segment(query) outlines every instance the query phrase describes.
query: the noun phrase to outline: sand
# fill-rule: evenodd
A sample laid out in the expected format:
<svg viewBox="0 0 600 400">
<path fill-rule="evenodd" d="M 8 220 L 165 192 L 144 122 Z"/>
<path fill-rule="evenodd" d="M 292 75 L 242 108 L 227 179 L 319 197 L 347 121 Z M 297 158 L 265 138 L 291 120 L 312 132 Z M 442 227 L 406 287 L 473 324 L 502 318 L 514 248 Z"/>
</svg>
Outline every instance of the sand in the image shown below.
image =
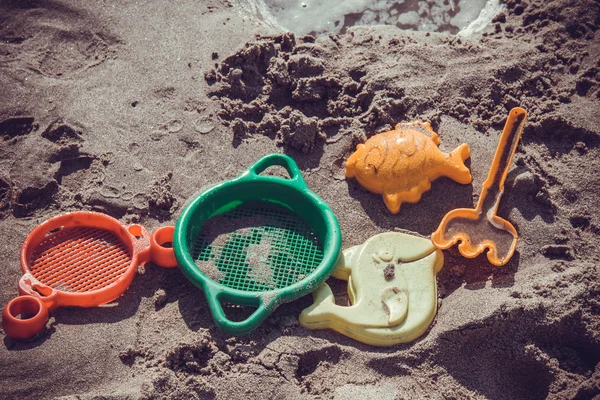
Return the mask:
<svg viewBox="0 0 600 400">
<path fill-rule="evenodd" d="M 0 5 L 0 232 L 5 239 L 1 245 L 0 301 L 3 305 L 17 294 L 20 245 L 31 229 L 50 216 L 81 209 L 106 212 L 126 223 L 139 222 L 149 230 L 175 222 L 183 205 L 203 187 L 235 177 L 263 155 L 282 151 L 296 159 L 310 188 L 330 204 L 340 221 L 346 247 L 359 244 L 372 235 L 398 228 L 429 236 L 449 209 L 474 206 L 486 175 L 508 109 L 519 104 L 529 111 L 529 119 L 508 178 L 498 214 L 515 224 L 520 236 L 516 254 L 505 268 L 490 267 L 484 255 L 468 261 L 453 250 L 445 252 L 445 264 L 438 281 L 440 309 L 431 329 L 415 343 L 382 349 L 361 344 L 332 331 L 308 331 L 298 325 L 297 315 L 312 302 L 310 296 L 280 306 L 253 334 L 233 338 L 216 330 L 203 294 L 176 269 L 165 270 L 148 263 L 122 298 L 106 306 L 92 309 L 62 308 L 53 311 L 47 331 L 25 343 L 4 338 L 0 348 L 0 398 L 76 399 L 347 398 L 591 399 L 600 394 L 600 220 L 596 214 L 600 189 L 600 5 L 594 0 L 506 0 L 506 10 L 480 35 L 469 38 L 427 32 L 403 32 L 394 27 L 354 27 L 343 34 L 315 38 L 276 33 L 238 11 L 234 2 L 213 0 L 169 2 L 124 0 L 119 2 L 5 0 Z M 390 215 L 379 196 L 364 191 L 355 180 L 343 180 L 343 164 L 356 145 L 376 133 L 415 119 L 431 121 L 446 152 L 465 142 L 471 147 L 472 185 L 461 185 L 444 178 L 437 180 L 418 204 L 404 204 L 399 215 Z"/>
<path fill-rule="evenodd" d="M 260 243 L 249 245 L 246 250 L 246 260 L 248 267 L 247 277 L 255 282 L 259 285 L 263 285 L 268 289 L 275 288 L 274 272 L 269 262 L 268 256 L 273 252 L 273 247 L 269 238 L 265 238 L 263 237 Z"/>
</svg>

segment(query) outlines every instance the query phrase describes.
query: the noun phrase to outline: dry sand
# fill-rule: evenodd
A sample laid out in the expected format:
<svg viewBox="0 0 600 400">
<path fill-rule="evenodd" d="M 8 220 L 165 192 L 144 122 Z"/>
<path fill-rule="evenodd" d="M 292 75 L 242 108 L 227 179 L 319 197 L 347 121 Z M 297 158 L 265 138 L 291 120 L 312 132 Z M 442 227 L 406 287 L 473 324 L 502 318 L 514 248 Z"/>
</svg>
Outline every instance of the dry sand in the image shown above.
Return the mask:
<svg viewBox="0 0 600 400">
<path fill-rule="evenodd" d="M 297 315 L 311 303 L 310 295 L 278 308 L 256 332 L 236 339 L 216 331 L 202 293 L 178 272 L 148 265 L 122 297 L 108 306 L 91 309 L 59 309 L 53 312 L 49 328 L 33 341 L 21 343 L 5 338 L 0 348 L 0 398 L 126 399 L 253 398 L 359 398 L 589 399 L 600 394 L 600 220 L 597 214 L 600 192 L 600 4 L 593 0 L 507 0 L 507 13 L 499 15 L 483 35 L 467 39 L 433 33 L 406 33 L 392 27 L 353 28 L 343 35 L 314 39 L 275 34 L 239 12 L 231 1 L 73 1 L 3 0 L 0 6 L 0 232 L 5 241 L 1 246 L 0 303 L 4 304 L 17 294 L 20 246 L 29 231 L 41 221 L 66 211 L 86 209 L 103 211 L 125 222 L 139 221 L 149 229 L 175 222 L 182 205 L 202 187 L 234 177 L 264 154 L 284 151 L 296 159 L 310 188 L 329 203 L 340 220 L 346 246 L 357 245 L 373 234 L 399 228 L 430 235 L 448 209 L 473 206 L 484 180 L 508 109 L 521 104 L 531 114 L 507 182 L 499 213 L 514 224 L 521 235 L 516 254 L 506 267 L 491 268 L 484 255 L 470 261 L 449 250 L 439 281 L 440 310 L 430 331 L 416 343 L 381 349 L 364 345 L 331 331 L 308 331 L 297 324 Z M 343 165 L 356 143 L 401 121 L 430 120 L 447 151 L 466 141 L 471 148 L 472 185 L 459 185 L 445 178 L 436 181 L 418 204 L 406 204 L 397 216 L 390 215 L 380 198 L 343 179 Z"/>
<path fill-rule="evenodd" d="M 274 272 L 269 262 L 268 258 L 272 251 L 272 247 L 273 247 L 269 238 L 262 238 L 261 242 L 257 244 L 250 244 L 246 250 L 247 256 L 246 260 L 248 264 L 248 271 L 247 276 L 258 284 L 263 285 L 267 288 L 270 289 L 275 287 Z"/>
</svg>

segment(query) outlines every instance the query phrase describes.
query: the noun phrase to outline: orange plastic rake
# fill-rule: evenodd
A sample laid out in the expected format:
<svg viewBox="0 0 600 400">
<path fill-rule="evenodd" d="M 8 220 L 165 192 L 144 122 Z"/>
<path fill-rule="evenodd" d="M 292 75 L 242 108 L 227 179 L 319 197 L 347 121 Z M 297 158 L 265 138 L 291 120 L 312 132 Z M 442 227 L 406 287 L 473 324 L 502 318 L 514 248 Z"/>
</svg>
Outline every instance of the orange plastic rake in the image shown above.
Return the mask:
<svg viewBox="0 0 600 400">
<path fill-rule="evenodd" d="M 468 209 L 464 208 L 451 210 L 443 218 L 437 230 L 432 234 L 431 239 L 435 246 L 441 249 L 447 249 L 460 241 L 458 249 L 464 257 L 473 258 L 480 254 L 487 248 L 487 258 L 493 265 L 500 266 L 505 265 L 513 255 L 517 245 L 518 233 L 510 222 L 498 216 L 497 212 L 501 197 L 504 191 L 504 182 L 506 178 L 526 121 L 527 113 L 524 109 L 517 107 L 510 111 L 506 122 L 487 178 L 483 185 L 479 200 L 475 209 Z"/>
<path fill-rule="evenodd" d="M 62 306 L 95 307 L 109 302 L 117 298 L 128 288 L 134 277 L 138 266 L 150 261 L 162 267 L 173 267 L 177 265 L 172 249 L 166 246 L 172 241 L 173 227 L 159 228 L 150 236 L 143 226 L 136 224 L 126 226 L 110 216 L 93 212 L 73 212 L 53 218 L 36 227 L 26 238 L 21 249 L 21 267 L 24 274 L 19 282 L 18 288 L 20 296 L 10 301 L 2 311 L 2 325 L 6 335 L 14 339 L 28 339 L 43 329 L 49 319 L 49 311 Z"/>
</svg>

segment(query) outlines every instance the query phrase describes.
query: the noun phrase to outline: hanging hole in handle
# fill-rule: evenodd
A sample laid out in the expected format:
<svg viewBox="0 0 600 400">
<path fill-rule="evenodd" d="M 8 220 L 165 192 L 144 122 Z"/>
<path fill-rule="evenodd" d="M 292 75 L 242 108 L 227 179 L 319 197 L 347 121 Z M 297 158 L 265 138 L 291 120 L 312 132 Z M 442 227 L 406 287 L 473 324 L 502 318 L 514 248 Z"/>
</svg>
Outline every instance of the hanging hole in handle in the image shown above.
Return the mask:
<svg viewBox="0 0 600 400">
<path fill-rule="evenodd" d="M 297 165 L 294 160 L 290 157 L 284 154 L 275 153 L 265 156 L 259 160 L 249 168 L 250 172 L 256 175 L 260 175 L 264 171 L 270 167 L 275 166 L 280 166 L 284 168 L 288 174 L 291 180 L 301 179 L 301 173 Z"/>
<path fill-rule="evenodd" d="M 257 307 L 245 305 L 239 305 L 231 303 L 225 302 L 221 302 L 221 306 L 225 315 L 229 321 L 234 322 L 242 322 L 246 320 L 252 316 L 256 311 L 259 308 Z"/>
<path fill-rule="evenodd" d="M 285 179 L 292 179 L 289 172 L 288 171 L 284 166 L 277 165 L 273 165 L 268 167 L 260 173 L 260 175 L 273 176 Z"/>
<path fill-rule="evenodd" d="M 287 184 L 299 190 L 304 190 L 308 189 L 307 185 L 302 176 L 302 172 L 298 167 L 295 161 L 290 157 L 284 154 L 275 153 L 275 154 L 267 155 L 259 160 L 246 171 L 252 176 L 258 176 L 269 167 L 276 166 L 282 166 L 287 172 L 290 178 L 280 178 L 284 181 L 287 181 Z"/>
<path fill-rule="evenodd" d="M 129 233 L 135 237 L 137 239 L 139 239 L 143 237 L 143 234 L 141 226 L 137 225 L 131 225 L 128 229 Z"/>
<path fill-rule="evenodd" d="M 8 311 L 11 316 L 16 319 L 21 320 L 28 320 L 33 318 L 40 313 L 41 309 L 43 308 L 43 304 L 39 300 L 32 296 L 20 296 L 15 299 L 9 303 L 8 307 Z"/>
<path fill-rule="evenodd" d="M 234 296 L 229 298 L 220 290 L 219 285 L 209 283 L 204 286 L 205 295 L 213 317 L 216 326 L 223 331 L 229 334 L 238 335 L 246 334 L 257 328 L 269 315 L 274 309 L 276 298 L 272 293 L 266 292 L 262 295 L 255 297 L 245 297 Z M 230 301 L 237 305 L 233 307 L 229 305 Z M 229 316 L 225 314 L 225 308 L 229 308 L 228 312 Z M 264 300 L 265 296 L 269 299 L 267 305 Z M 245 317 L 245 319 L 239 321 L 237 320 Z M 254 311 L 247 315 L 250 310 Z"/>
<path fill-rule="evenodd" d="M 165 268 L 169 268 L 177 266 L 177 261 L 174 254 L 173 247 L 174 226 L 167 226 L 158 229 L 152 233 L 150 240 L 152 260 L 155 264 Z"/>
<path fill-rule="evenodd" d="M 33 337 L 44 328 L 49 318 L 48 310 L 41 300 L 35 297 L 26 295 L 18 297 L 10 301 L 3 310 L 2 317 L 2 324 L 6 335 L 13 339 L 27 339 Z"/>
</svg>

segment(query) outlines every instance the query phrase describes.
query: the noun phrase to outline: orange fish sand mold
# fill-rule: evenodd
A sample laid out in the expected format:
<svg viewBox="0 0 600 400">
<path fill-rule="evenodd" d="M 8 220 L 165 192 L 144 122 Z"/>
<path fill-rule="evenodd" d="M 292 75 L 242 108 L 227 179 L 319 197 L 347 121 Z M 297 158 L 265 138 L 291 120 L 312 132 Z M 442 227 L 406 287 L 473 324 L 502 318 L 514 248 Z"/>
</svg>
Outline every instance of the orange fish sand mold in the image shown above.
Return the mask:
<svg viewBox="0 0 600 400">
<path fill-rule="evenodd" d="M 349 158 L 346 164 L 345 177 L 350 178 L 356 178 L 360 185 L 373 193 L 382 194 L 386 207 L 394 214 L 399 213 L 402 202 L 415 203 L 421 199 L 422 194 L 431 188 L 431 182 L 442 176 L 447 177 L 461 184 L 469 184 L 472 180 L 471 173 L 463 162 L 470 157 L 470 151 L 467 144 L 462 144 L 450 153 L 444 153 L 438 147 L 440 143 L 439 137 L 432 129 L 429 122 L 399 123 L 394 130 L 378 134 L 372 137 L 363 144 L 359 144 L 356 150 Z"/>
</svg>

